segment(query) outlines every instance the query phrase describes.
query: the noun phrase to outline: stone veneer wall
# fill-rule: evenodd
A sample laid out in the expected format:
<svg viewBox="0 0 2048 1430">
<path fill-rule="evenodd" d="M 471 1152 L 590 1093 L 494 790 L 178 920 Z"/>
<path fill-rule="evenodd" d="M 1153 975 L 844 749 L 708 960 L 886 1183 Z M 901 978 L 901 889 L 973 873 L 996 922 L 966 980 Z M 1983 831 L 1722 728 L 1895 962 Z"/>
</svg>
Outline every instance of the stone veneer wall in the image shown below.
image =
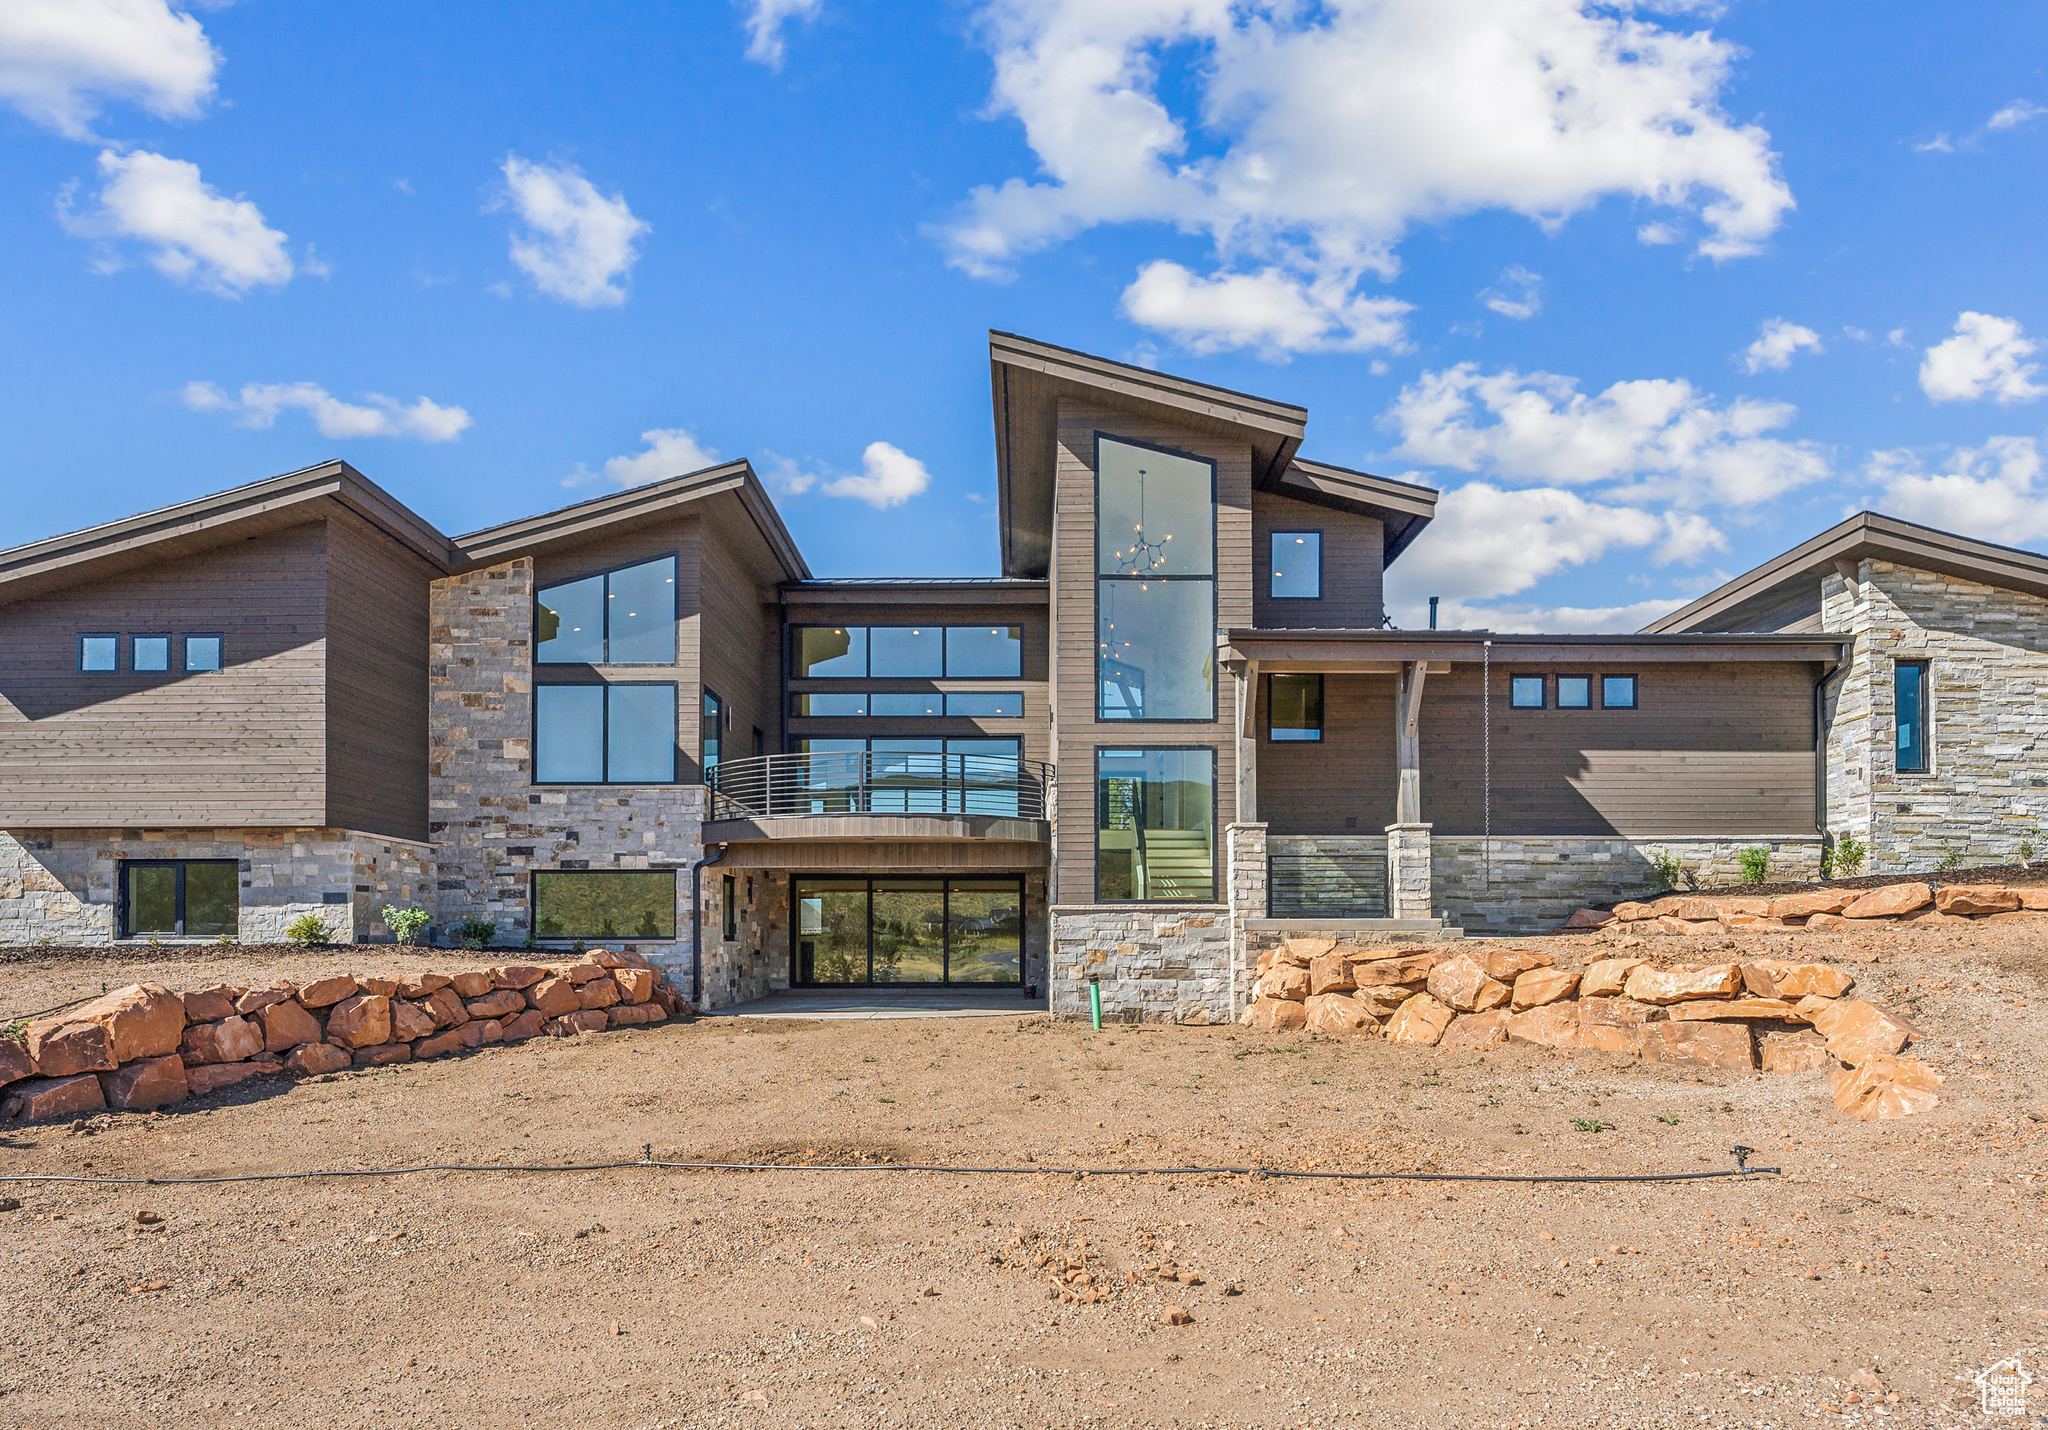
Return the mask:
<svg viewBox="0 0 2048 1430">
<path fill-rule="evenodd" d="M 717 1008 L 751 1000 L 789 986 L 790 880 L 783 872 L 748 868 L 726 870 L 715 864 L 703 869 L 705 920 L 703 987 L 700 1008 Z M 724 913 L 723 875 L 733 877 L 737 903 L 734 941 L 723 939 Z M 681 950 L 670 975 L 686 994 L 690 986 L 686 950 Z"/>
<path fill-rule="evenodd" d="M 436 923 L 446 926 L 473 917 L 495 923 L 498 943 L 518 943 L 529 935 L 531 870 L 678 868 L 677 937 L 672 946 L 633 939 L 632 946 L 663 970 L 688 972 L 690 933 L 687 866 L 702 854 L 701 832 L 709 793 L 701 786 L 533 786 L 532 562 L 525 559 L 434 582 L 431 605 L 429 772 L 430 832 L 438 843 Z"/>
<path fill-rule="evenodd" d="M 380 909 L 389 904 L 433 908 L 434 865 L 430 847 L 335 829 L 193 831 L 63 830 L 0 832 L 0 944 L 98 945 L 112 943 L 116 934 L 118 867 L 123 859 L 235 859 L 240 865 L 241 905 L 237 940 L 244 943 L 278 943 L 291 923 L 310 912 L 328 922 L 331 942 L 346 943 L 388 937 Z"/>
<path fill-rule="evenodd" d="M 1386 826 L 1387 852 L 1387 913 L 1390 918 L 1408 920 L 1431 918 L 1440 903 L 1433 895 L 1432 834 L 1433 826 L 1427 823 L 1397 824 Z"/>
<path fill-rule="evenodd" d="M 1827 704 L 1828 825 L 1832 834 L 1852 833 L 1869 847 L 1868 872 L 1925 871 L 1953 852 L 1968 866 L 2017 862 L 2017 846 L 2048 812 L 2048 699 L 2048 600 L 1868 558 L 1858 565 L 1854 584 L 1833 572 L 1822 581 L 1822 625 L 1855 636 L 1849 671 L 1830 686 Z M 1930 661 L 1932 769 L 1923 775 L 1896 771 L 1893 663 L 1912 660 Z"/>
<path fill-rule="evenodd" d="M 1738 857 L 1745 848 L 1761 845 L 1773 851 L 1767 878 L 1772 882 L 1818 879 L 1821 840 L 1813 837 L 1702 840 L 1497 836 L 1491 842 L 1490 878 L 1486 839 L 1440 835 L 1432 841 L 1435 900 L 1453 922 L 1474 933 L 1526 933 L 1558 927 L 1573 911 L 1592 903 L 1610 903 L 1661 890 L 1650 859 L 1661 851 L 1677 856 L 1690 881 L 1702 886 L 1732 886 L 1742 878 Z"/>
<path fill-rule="evenodd" d="M 1173 905 L 1054 905 L 1050 911 L 1053 943 L 1050 1012 L 1055 1018 L 1085 1018 L 1089 1011 L 1089 975 L 1099 975 L 1104 1021 L 1124 1022 L 1224 1023 L 1232 1017 L 1230 998 L 1232 936 L 1229 905 Z"/>
</svg>

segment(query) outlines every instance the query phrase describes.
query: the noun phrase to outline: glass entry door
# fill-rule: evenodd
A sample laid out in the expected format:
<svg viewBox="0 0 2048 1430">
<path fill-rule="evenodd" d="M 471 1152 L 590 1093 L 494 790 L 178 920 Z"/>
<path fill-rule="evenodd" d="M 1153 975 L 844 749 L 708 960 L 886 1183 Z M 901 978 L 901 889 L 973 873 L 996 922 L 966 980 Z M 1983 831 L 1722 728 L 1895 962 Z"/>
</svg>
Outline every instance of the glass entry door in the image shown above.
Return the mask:
<svg viewBox="0 0 2048 1430">
<path fill-rule="evenodd" d="M 1023 927 L 1023 880 L 1019 875 L 988 878 L 873 877 L 852 879 L 796 876 L 792 901 L 795 914 L 793 983 L 812 986 L 863 985 L 1017 984 L 1021 982 Z"/>
</svg>

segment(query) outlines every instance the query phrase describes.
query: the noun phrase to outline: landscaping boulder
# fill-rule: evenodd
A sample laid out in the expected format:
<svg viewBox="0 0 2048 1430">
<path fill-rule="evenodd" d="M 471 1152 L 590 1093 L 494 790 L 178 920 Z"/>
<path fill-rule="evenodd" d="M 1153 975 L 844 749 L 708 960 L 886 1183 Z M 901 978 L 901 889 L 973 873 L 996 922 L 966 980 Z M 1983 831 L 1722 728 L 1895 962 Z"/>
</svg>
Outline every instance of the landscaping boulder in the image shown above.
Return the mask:
<svg viewBox="0 0 2048 1430">
<path fill-rule="evenodd" d="M 306 1043 L 291 1050 L 285 1064 L 290 1071 L 303 1075 L 314 1075 L 333 1072 L 350 1065 L 351 1057 L 347 1051 L 324 1043 Z"/>
<path fill-rule="evenodd" d="M 397 996 L 406 1000 L 417 1001 L 425 1000 L 438 990 L 451 986 L 452 981 L 448 976 L 432 973 L 402 974 L 398 979 Z"/>
<path fill-rule="evenodd" d="M 79 1074 L 113 1070 L 118 1065 L 107 1030 L 98 1023 L 73 1021 L 68 1014 L 60 1018 L 31 1022 L 25 1029 L 25 1052 L 45 1078 L 63 1078 Z"/>
<path fill-rule="evenodd" d="M 1308 968 L 1310 984 L 1310 996 L 1351 991 L 1357 987 L 1352 971 L 1352 965 L 1340 955 L 1332 953 L 1312 959 Z M 621 975 L 615 971 L 613 978 L 617 981 Z M 647 978 L 651 981 L 651 974 L 640 974 Z"/>
<path fill-rule="evenodd" d="M 391 1002 L 391 1040 L 407 1042 L 432 1035 L 438 1025 L 432 1014 L 420 1004 L 402 999 L 398 999 Z"/>
<path fill-rule="evenodd" d="M 1621 957 L 1596 961 L 1588 965 L 1583 972 L 1579 990 L 1581 998 L 1618 996 L 1623 992 L 1629 974 L 1636 968 L 1650 961 L 1637 957 Z"/>
<path fill-rule="evenodd" d="M 1261 1033 L 1282 1033 L 1304 1029 L 1306 1024 L 1306 1010 L 1302 1001 L 1257 997 L 1249 1004 L 1239 1021 L 1244 1026 Z"/>
<path fill-rule="evenodd" d="M 1300 1002 L 1310 995 L 1311 977 L 1307 969 L 1289 964 L 1279 964 L 1270 969 L 1259 981 L 1256 987 L 1256 997 Z M 581 1006 L 580 1001 L 571 1006 Z"/>
<path fill-rule="evenodd" d="M 0 1103 L 0 1119 L 30 1121 L 77 1116 L 103 1110 L 107 1104 L 98 1077 L 90 1072 L 71 1076 L 34 1078 L 11 1085 Z"/>
<path fill-rule="evenodd" d="M 1460 955 L 1476 959 L 1489 976 L 1505 984 L 1512 984 L 1520 974 L 1529 970 L 1553 966 L 1556 962 L 1555 955 L 1518 948 L 1493 948 L 1481 947 Z"/>
<path fill-rule="evenodd" d="M 1637 1001 L 1663 1005 L 1696 998 L 1722 998 L 1732 996 L 1743 988 L 1740 965 L 1728 963 L 1661 970 L 1648 965 L 1639 966 L 1630 972 L 1624 986 L 1625 995 Z"/>
<path fill-rule="evenodd" d="M 523 991 L 548 976 L 548 969 L 532 965 L 510 965 L 491 969 L 494 986 L 500 989 Z"/>
<path fill-rule="evenodd" d="M 451 981 L 455 992 L 464 999 L 476 998 L 493 990 L 496 986 L 494 975 L 489 970 L 471 970 L 454 974 Z"/>
<path fill-rule="evenodd" d="M 1963 917 L 1972 917 L 2017 911 L 2021 908 L 2020 894 L 2015 890 L 1994 886 L 1946 885 L 1935 892 L 1935 909 L 1944 914 Z"/>
<path fill-rule="evenodd" d="M 1665 1017 L 1663 1008 L 1621 997 L 1582 997 L 1577 1004 L 1579 1012 L 1579 1042 L 1581 1046 L 1616 1053 L 1635 1054 L 1641 1051 L 1642 1027 L 1648 1022 Z"/>
<path fill-rule="evenodd" d="M 1379 985 L 1360 989 L 1352 995 L 1378 1018 L 1384 1019 L 1391 1016 L 1405 1001 L 1423 989 L 1418 985 Z"/>
<path fill-rule="evenodd" d="M 1507 1040 L 1513 1043 L 1557 1047 L 1573 1046 L 1578 1043 L 1580 1030 L 1580 1009 L 1578 1003 L 1568 1001 L 1548 1004 L 1511 1016 L 1506 1025 Z"/>
<path fill-rule="evenodd" d="M 247 1061 L 186 1066 L 185 1076 L 190 1096 L 201 1096 L 261 1075 L 268 1069 L 263 1065 Z"/>
<path fill-rule="evenodd" d="M 1533 968 L 1520 973 L 1513 982 L 1511 1005 L 1515 1013 L 1568 998 L 1580 987 L 1581 975 L 1578 971 L 1553 968 Z"/>
<path fill-rule="evenodd" d="M 1765 1073 L 1795 1074 L 1833 1066 L 1834 1061 L 1827 1051 L 1824 1039 L 1812 1030 L 1764 1033 L 1759 1039 L 1761 1068 Z"/>
<path fill-rule="evenodd" d="M 1834 1003 L 1811 1014 L 1814 1027 L 1826 1039 L 1829 1052 L 1842 1063 L 1855 1067 L 1873 1056 L 1895 1054 L 1919 1031 L 1902 1018 L 1860 999 Z"/>
<path fill-rule="evenodd" d="M 1642 1029 L 1642 1055 L 1654 1061 L 1675 1065 L 1750 1071 L 1756 1069 L 1751 1029 L 1743 1022 L 1675 1022 L 1666 1020 L 1645 1024 Z"/>
<path fill-rule="evenodd" d="M 160 984 L 128 984 L 63 1015 L 68 1023 L 96 1023 L 107 1031 L 111 1054 L 117 1063 L 176 1054 L 186 1022 L 183 1000 Z"/>
<path fill-rule="evenodd" d="M 403 1043 L 385 1043 L 356 1049 L 352 1059 L 355 1066 L 362 1067 L 384 1066 L 409 1061 L 412 1056 L 411 1045 Z"/>
<path fill-rule="evenodd" d="M 1831 928 L 1845 926 L 1848 922 L 1842 915 L 1820 913 L 1809 916 L 1803 927 L 1810 931 L 1821 931 Z"/>
<path fill-rule="evenodd" d="M 362 1049 L 389 1042 L 391 1038 L 391 998 L 382 995 L 362 993 L 348 997 L 334 1006 L 328 1016 L 326 1033 L 328 1042 L 352 1049 Z"/>
<path fill-rule="evenodd" d="M 545 1027 L 545 1031 L 554 1036 L 569 1036 L 580 1033 L 592 1033 L 605 1030 L 610 1026 L 609 1019 L 603 1010 L 579 1010 L 551 1020 Z"/>
<path fill-rule="evenodd" d="M 345 974 L 318 979 L 300 987 L 297 994 L 297 1001 L 308 1009 L 327 1008 L 361 991 L 355 977 Z"/>
<path fill-rule="evenodd" d="M 322 1040 L 325 1035 L 320 1019 L 294 1001 L 286 1001 L 265 1006 L 257 1015 L 263 1027 L 265 1050 L 272 1053 L 282 1053 L 301 1045 Z"/>
<path fill-rule="evenodd" d="M 181 1057 L 187 1066 L 223 1064 L 240 1062 L 263 1050 L 265 1041 L 260 1023 L 234 1014 L 218 1022 L 194 1024 L 185 1029 L 181 1044 Z"/>
<path fill-rule="evenodd" d="M 465 1010 L 472 1019 L 502 1018 L 525 1011 L 527 1006 L 525 998 L 520 992 L 506 989 L 496 989 L 481 996 L 465 1001 Z"/>
<path fill-rule="evenodd" d="M 504 1022 L 502 1026 L 502 1040 L 508 1042 L 521 1041 L 539 1035 L 549 1015 L 539 1010 L 530 1010 Z"/>
<path fill-rule="evenodd" d="M 1356 999 L 1344 993 L 1311 994 L 1305 1003 L 1306 1029 L 1313 1033 L 1339 1035 L 1376 1031 L 1379 1021 Z M 614 1012 L 631 1011 L 616 1008 Z"/>
<path fill-rule="evenodd" d="M 1700 936 L 1717 935 L 1722 932 L 1722 927 L 1718 920 L 1704 921 L 1690 921 L 1671 915 L 1660 915 L 1655 921 L 1655 928 L 1664 933 L 1683 936 Z"/>
<path fill-rule="evenodd" d="M 1908 882 L 1883 886 L 1863 894 L 1842 911 L 1842 916 L 1851 920 L 1897 917 L 1933 904 L 1933 892 L 1926 883 Z"/>
<path fill-rule="evenodd" d="M 1740 996 L 1730 999 L 1708 999 L 1688 1000 L 1669 1005 L 1667 1016 L 1673 1021 L 1700 1021 L 1742 1019 L 1786 1021 L 1796 1021 L 1799 1017 L 1792 1002 L 1784 999 Z"/>
<path fill-rule="evenodd" d="M 652 998 L 657 979 L 653 970 L 627 967 L 614 970 L 611 976 L 620 989 L 622 998 L 625 1002 L 637 1004 L 647 1002 Z M 1348 989 L 1355 987 L 1347 962 L 1341 988 Z M 1324 989 L 1314 989 L 1315 975 L 1311 970 L 1312 991 L 1337 991 L 1337 985 Z"/>
<path fill-rule="evenodd" d="M 398 995 L 398 983 L 395 978 L 371 976 L 357 976 L 359 991 L 375 996 L 390 998 Z"/>
<path fill-rule="evenodd" d="M 437 1028 L 443 1029 L 460 1025 L 470 1019 L 460 994 L 450 985 L 434 991 L 422 1004 L 431 1014 Z"/>
<path fill-rule="evenodd" d="M 1860 891 L 1829 888 L 1805 891 L 1776 898 L 1769 901 L 1767 912 L 1771 917 L 1779 919 L 1807 918 L 1816 914 L 1839 914 L 1860 896 Z"/>
<path fill-rule="evenodd" d="M 413 1047 L 415 1056 L 424 1058 L 473 1049 L 482 1043 L 482 1029 L 473 1021 L 422 1040 Z"/>
<path fill-rule="evenodd" d="M 1580 908 L 1572 913 L 1562 927 L 1567 930 L 1598 929 L 1616 921 L 1615 914 L 1591 908 Z"/>
<path fill-rule="evenodd" d="M 37 1069 L 24 1044 L 10 1038 L 0 1037 L 0 1087 L 34 1075 Z"/>
<path fill-rule="evenodd" d="M 1457 1011 L 1425 991 L 1405 1000 L 1385 1025 L 1384 1036 L 1392 1042 L 1429 1046 L 1435 1045 L 1456 1015 Z"/>
<path fill-rule="evenodd" d="M 1428 991 L 1433 997 L 1458 1012 L 1486 1011 L 1509 1001 L 1510 990 L 1507 984 L 1489 975 L 1484 966 L 1473 956 L 1461 953 L 1440 963 L 1430 971 L 1427 980 Z"/>
<path fill-rule="evenodd" d="M 1877 1053 L 1854 1067 L 1836 1073 L 1832 1082 L 1836 1109 L 1860 1120 L 1882 1120 L 1930 1111 L 1939 1103 L 1938 1090 L 1944 1080 L 1923 1060 Z"/>
<path fill-rule="evenodd" d="M 1491 1010 L 1458 1015 L 1445 1029 L 1437 1045 L 1446 1050 L 1472 1051 L 1488 1050 L 1504 1045 L 1507 1040 L 1507 1025 L 1510 1015 L 1507 1008 L 1496 1008 Z"/>
<path fill-rule="evenodd" d="M 106 1103 L 115 1109 L 141 1111 L 150 1110 L 184 1100 L 190 1094 L 183 1060 L 174 1054 L 140 1059 L 125 1064 L 115 1072 L 98 1074 Z"/>
<path fill-rule="evenodd" d="M 579 1005 L 586 1010 L 605 1009 L 621 1001 L 616 983 L 608 976 L 601 979 L 589 980 L 577 989 Z"/>
<path fill-rule="evenodd" d="M 1854 985 L 1854 978 L 1841 970 L 1827 965 L 1776 960 L 1755 960 L 1741 965 L 1745 987 L 1754 995 L 1797 1000 L 1810 994 L 1828 998 L 1839 997 Z"/>
<path fill-rule="evenodd" d="M 550 976 L 525 989 L 525 998 L 529 1006 L 550 1018 L 562 1015 L 581 1008 L 574 986 L 562 977 Z M 1304 971 L 1301 975 L 1305 989 L 1306 975 Z"/>
<path fill-rule="evenodd" d="M 1297 936 L 1286 938 L 1278 962 L 1286 962 L 1305 968 L 1316 958 L 1327 955 L 1335 948 L 1336 939 L 1322 936 Z"/>
<path fill-rule="evenodd" d="M 501 1042 L 503 1038 L 503 1024 L 498 1018 L 484 1018 L 476 1020 L 469 1026 L 477 1027 L 480 1044 L 487 1045 Z"/>
<path fill-rule="evenodd" d="M 285 980 L 276 980 L 268 984 L 248 990 L 236 1000 L 234 1011 L 246 1016 L 294 998 L 297 991 L 294 985 Z"/>
<path fill-rule="evenodd" d="M 1635 901 L 1625 901 L 1616 905 L 1613 912 L 1616 920 L 1623 922 L 1634 922 L 1654 917 L 1649 904 Z"/>
<path fill-rule="evenodd" d="M 561 976 L 565 978 L 573 985 L 579 986 L 595 979 L 607 976 L 609 969 L 593 960 L 587 960 L 569 965 L 561 971 Z"/>
<path fill-rule="evenodd" d="M 223 983 L 184 993 L 182 997 L 186 1021 L 192 1023 L 219 1021 L 236 1013 L 235 1002 L 246 990 Z"/>
</svg>

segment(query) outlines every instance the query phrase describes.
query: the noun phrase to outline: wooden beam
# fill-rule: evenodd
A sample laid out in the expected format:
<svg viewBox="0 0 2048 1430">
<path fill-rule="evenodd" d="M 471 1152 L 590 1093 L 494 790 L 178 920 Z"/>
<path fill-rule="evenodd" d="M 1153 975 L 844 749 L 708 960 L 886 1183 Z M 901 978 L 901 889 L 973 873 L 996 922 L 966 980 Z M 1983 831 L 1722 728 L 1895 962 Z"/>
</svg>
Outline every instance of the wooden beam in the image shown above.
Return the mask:
<svg viewBox="0 0 2048 1430">
<path fill-rule="evenodd" d="M 1247 823 L 1257 822 L 1257 726 L 1256 713 L 1260 664 L 1254 660 L 1245 662 L 1241 670 L 1234 672 L 1235 693 L 1237 701 L 1236 822 Z"/>
<path fill-rule="evenodd" d="M 1421 822 L 1419 751 L 1419 719 L 1424 685 L 1428 669 L 1426 662 L 1407 662 L 1398 678 L 1396 708 L 1396 746 L 1398 779 L 1395 823 L 1412 824 Z"/>
</svg>

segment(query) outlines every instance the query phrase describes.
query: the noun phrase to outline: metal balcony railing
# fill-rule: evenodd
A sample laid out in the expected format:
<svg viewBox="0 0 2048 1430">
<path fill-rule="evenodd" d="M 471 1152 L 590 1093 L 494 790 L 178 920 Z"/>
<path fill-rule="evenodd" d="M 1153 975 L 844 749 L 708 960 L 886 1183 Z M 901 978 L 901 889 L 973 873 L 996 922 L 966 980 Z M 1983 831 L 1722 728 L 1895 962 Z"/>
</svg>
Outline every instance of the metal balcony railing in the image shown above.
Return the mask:
<svg viewBox="0 0 2048 1430">
<path fill-rule="evenodd" d="M 1048 768 L 1044 763 L 998 756 L 870 751 L 760 756 L 724 761 L 709 772 L 713 819 L 856 815 L 980 814 L 1036 821 L 1046 819 Z"/>
</svg>

